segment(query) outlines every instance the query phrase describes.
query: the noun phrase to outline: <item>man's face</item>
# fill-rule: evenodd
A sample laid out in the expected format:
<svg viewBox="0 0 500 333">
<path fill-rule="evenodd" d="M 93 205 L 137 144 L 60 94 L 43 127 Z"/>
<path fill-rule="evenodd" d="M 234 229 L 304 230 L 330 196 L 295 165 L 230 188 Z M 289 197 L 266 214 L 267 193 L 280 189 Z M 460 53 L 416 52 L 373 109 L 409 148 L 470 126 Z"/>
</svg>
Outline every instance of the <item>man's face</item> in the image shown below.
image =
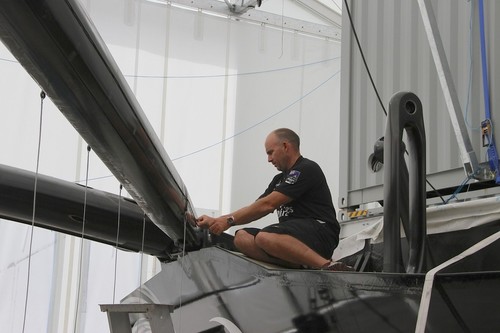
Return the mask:
<svg viewBox="0 0 500 333">
<path fill-rule="evenodd" d="M 280 140 L 278 138 L 274 133 L 271 133 L 266 139 L 265 143 L 265 147 L 266 153 L 268 157 L 268 162 L 272 163 L 280 172 L 286 170 L 288 160 L 286 147 L 287 143 Z"/>
</svg>

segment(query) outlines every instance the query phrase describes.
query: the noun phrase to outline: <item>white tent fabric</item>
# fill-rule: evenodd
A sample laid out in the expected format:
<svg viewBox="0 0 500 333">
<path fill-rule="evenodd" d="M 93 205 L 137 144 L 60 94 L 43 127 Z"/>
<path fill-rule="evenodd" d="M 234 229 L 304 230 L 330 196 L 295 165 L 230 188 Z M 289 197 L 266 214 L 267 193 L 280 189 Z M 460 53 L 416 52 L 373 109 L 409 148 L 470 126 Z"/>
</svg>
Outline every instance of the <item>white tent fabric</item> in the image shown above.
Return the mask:
<svg viewBox="0 0 500 333">
<path fill-rule="evenodd" d="M 155 2 L 107 0 L 84 0 L 84 5 L 133 90 L 189 190 L 194 206 L 224 213 L 252 201 L 261 193 L 276 170 L 267 162 L 262 142 L 269 131 L 279 127 L 291 127 L 302 136 L 302 153 L 322 164 L 336 198 L 338 123 L 340 84 L 340 44 L 324 38 L 306 35 Z M 106 314 L 100 312 L 98 304 L 117 302 L 158 270 L 155 259 L 116 250 L 110 246 L 85 241 L 83 247 L 78 238 L 34 228 L 30 254 L 31 227 L 13 222 L 0 220 L 0 317 L 2 331 L 23 332 L 102 332 L 108 329 Z M 0 73 L 3 78 L 0 83 L 0 163 L 35 171 L 40 121 L 40 90 L 7 50 L 0 44 Z M 39 172 L 71 181 L 86 183 L 86 144 L 53 105 L 48 97 L 43 104 Z M 119 184 L 91 151 L 88 174 L 88 186 L 119 194 Z M 267 224 L 277 217 L 271 216 L 259 224 Z"/>
</svg>

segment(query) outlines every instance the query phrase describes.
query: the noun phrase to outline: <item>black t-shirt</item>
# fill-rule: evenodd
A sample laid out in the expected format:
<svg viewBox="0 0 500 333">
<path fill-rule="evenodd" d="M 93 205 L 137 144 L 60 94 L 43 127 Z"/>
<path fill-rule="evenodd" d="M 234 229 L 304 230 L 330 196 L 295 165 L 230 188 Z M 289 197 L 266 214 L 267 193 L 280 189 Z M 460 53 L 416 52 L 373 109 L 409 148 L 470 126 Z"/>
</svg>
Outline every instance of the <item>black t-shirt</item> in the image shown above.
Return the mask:
<svg viewBox="0 0 500 333">
<path fill-rule="evenodd" d="M 264 197 L 273 191 L 278 191 L 293 199 L 292 201 L 287 204 L 280 206 L 277 210 L 278 217 L 280 222 L 295 218 L 313 218 L 320 221 L 331 223 L 335 226 L 335 229 L 340 229 L 333 204 L 331 194 L 325 176 L 320 167 L 317 163 L 301 156 L 297 161 L 290 171 L 281 173 L 275 176 L 264 193 L 260 197 Z"/>
</svg>

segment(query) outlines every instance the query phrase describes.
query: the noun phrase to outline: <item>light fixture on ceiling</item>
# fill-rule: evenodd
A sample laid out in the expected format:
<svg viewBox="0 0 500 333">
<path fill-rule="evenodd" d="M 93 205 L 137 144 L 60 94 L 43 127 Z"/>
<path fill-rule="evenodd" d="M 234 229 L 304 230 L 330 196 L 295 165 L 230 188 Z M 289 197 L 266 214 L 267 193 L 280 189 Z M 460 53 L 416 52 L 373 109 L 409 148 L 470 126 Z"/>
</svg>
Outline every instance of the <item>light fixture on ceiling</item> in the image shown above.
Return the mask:
<svg viewBox="0 0 500 333">
<path fill-rule="evenodd" d="M 231 12 L 236 13 L 243 13 L 249 9 L 252 9 L 256 7 L 260 7 L 262 3 L 262 0 L 247 0 L 249 1 L 241 0 L 237 0 L 233 2 L 231 2 L 228 0 L 224 0 L 228 7 Z"/>
</svg>

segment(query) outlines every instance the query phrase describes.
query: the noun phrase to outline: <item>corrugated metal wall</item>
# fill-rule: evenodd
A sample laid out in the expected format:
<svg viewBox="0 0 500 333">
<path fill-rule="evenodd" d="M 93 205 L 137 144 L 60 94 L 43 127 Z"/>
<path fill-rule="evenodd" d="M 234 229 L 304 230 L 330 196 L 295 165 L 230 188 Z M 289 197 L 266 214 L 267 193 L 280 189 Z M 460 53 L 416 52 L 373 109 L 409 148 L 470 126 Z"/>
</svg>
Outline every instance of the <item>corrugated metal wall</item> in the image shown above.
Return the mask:
<svg viewBox="0 0 500 333">
<path fill-rule="evenodd" d="M 427 178 L 438 188 L 458 185 L 466 178 L 456 139 L 447 110 L 418 5 L 416 0 L 352 0 L 348 2 L 354 25 L 370 71 L 386 110 L 390 99 L 398 91 L 412 91 L 422 100 L 427 144 Z M 383 199 L 383 171 L 375 173 L 369 170 L 367 161 L 377 139 L 384 136 L 386 117 L 372 87 L 352 31 L 346 7 L 343 11 L 340 152 L 339 207 L 346 207 Z M 486 149 L 482 147 L 481 133 L 479 129 L 480 121 L 485 119 L 481 70 L 478 3 L 474 0 L 433 0 L 432 4 L 456 89 L 471 141 L 479 162 L 486 162 Z M 491 100 L 492 121 L 500 123 L 500 116 L 494 108 L 500 104 L 500 95 L 495 93 L 499 89 L 500 79 L 500 53 L 500 24 L 494 21 L 500 14 L 500 2 L 484 0 L 486 39 Z M 495 130 L 496 134 L 500 134 L 500 130 Z"/>
</svg>

